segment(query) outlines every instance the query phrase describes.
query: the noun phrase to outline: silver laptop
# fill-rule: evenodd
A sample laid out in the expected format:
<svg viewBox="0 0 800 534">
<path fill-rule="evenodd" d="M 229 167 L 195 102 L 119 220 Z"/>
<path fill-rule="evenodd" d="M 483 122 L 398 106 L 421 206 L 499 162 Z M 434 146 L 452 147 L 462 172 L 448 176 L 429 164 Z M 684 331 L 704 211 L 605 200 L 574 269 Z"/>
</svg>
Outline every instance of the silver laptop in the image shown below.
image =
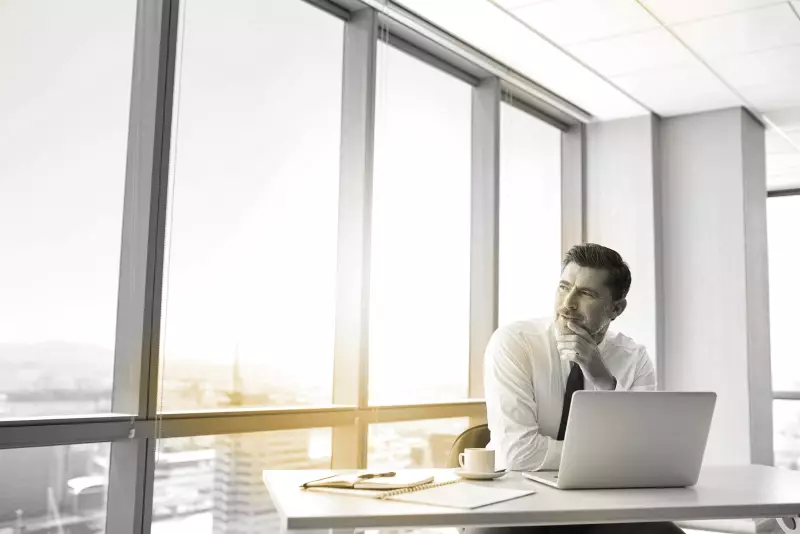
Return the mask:
<svg viewBox="0 0 800 534">
<path fill-rule="evenodd" d="M 710 392 L 625 392 L 579 391 L 574 394 L 566 430 L 559 471 L 522 472 L 523 477 L 561 489 L 638 488 L 655 487 L 659 488 L 693 486 L 697 482 L 705 450 L 717 394 Z"/>
</svg>

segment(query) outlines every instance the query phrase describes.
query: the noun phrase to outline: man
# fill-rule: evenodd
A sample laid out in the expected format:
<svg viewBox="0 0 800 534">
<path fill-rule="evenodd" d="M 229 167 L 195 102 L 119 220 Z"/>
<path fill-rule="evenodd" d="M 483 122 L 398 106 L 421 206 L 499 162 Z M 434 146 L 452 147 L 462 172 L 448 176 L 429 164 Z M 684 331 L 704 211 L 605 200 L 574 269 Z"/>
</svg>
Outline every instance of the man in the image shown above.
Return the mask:
<svg viewBox="0 0 800 534">
<path fill-rule="evenodd" d="M 488 447 L 496 450 L 499 467 L 522 471 L 559 468 L 564 433 L 571 397 L 564 392 L 582 389 L 609 390 L 653 390 L 655 386 L 654 367 L 645 349 L 628 337 L 608 330 L 611 323 L 625 311 L 632 277 L 628 266 L 617 252 L 596 244 L 581 244 L 570 248 L 563 261 L 561 279 L 557 287 L 553 317 L 516 322 L 498 329 L 487 346 L 485 358 L 485 393 L 491 441 Z M 540 530 L 564 533 L 680 533 L 681 529 L 670 523 L 643 523 L 639 524 L 544 527 Z"/>
</svg>

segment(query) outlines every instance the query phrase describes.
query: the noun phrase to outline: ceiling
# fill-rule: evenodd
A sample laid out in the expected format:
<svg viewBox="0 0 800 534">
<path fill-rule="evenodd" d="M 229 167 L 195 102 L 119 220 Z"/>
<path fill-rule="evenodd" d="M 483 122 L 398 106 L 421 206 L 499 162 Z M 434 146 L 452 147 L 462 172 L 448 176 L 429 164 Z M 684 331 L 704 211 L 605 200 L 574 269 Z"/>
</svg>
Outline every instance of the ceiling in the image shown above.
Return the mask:
<svg viewBox="0 0 800 534">
<path fill-rule="evenodd" d="M 651 111 L 664 117 L 743 105 L 767 123 L 768 184 L 771 189 L 800 187 L 800 0 L 400 0 L 400 4 L 583 108 L 602 120 L 640 115 Z"/>
</svg>

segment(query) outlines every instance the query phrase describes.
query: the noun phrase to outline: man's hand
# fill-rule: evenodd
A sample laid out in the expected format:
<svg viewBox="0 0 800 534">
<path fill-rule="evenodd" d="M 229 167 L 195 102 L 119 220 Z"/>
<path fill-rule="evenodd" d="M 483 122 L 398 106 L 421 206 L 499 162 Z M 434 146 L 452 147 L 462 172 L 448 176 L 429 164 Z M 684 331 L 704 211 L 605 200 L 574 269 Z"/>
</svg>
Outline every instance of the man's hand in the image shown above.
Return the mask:
<svg viewBox="0 0 800 534">
<path fill-rule="evenodd" d="M 572 322 L 568 322 L 567 326 L 574 333 L 570 334 L 556 334 L 557 347 L 560 354 L 579 365 L 584 375 L 588 377 L 599 389 L 613 390 L 616 386 L 616 380 L 608 370 L 603 362 L 597 345 L 591 335 L 584 329 Z"/>
</svg>

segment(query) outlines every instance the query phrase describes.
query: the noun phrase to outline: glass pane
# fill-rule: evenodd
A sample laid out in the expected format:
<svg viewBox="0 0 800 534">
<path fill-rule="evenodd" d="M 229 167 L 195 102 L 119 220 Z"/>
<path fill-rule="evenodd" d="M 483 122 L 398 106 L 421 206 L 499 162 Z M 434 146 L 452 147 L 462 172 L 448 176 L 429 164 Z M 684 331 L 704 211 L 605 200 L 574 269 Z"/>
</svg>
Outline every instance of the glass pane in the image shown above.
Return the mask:
<svg viewBox="0 0 800 534">
<path fill-rule="evenodd" d="M 464 83 L 381 42 L 379 46 L 378 64 L 371 258 L 369 403 L 425 402 L 466 397 L 468 391 L 470 262 L 471 144 L 471 87 Z"/>
<path fill-rule="evenodd" d="M 800 225 L 800 195 L 790 197 L 775 197 L 768 199 L 768 224 L 770 307 L 770 331 L 772 382 L 774 390 L 800 390 L 800 351 L 795 339 L 796 317 L 796 304 L 800 299 L 800 288 L 797 284 L 797 271 L 800 264 L 800 248 L 796 247 L 797 237 L 797 229 Z"/>
<path fill-rule="evenodd" d="M 501 104 L 499 236 L 499 295 L 498 324 L 503 325 L 513 321 L 552 315 L 554 295 L 560 271 L 561 253 L 561 131 L 510 105 Z"/>
<path fill-rule="evenodd" d="M 89 444 L 0 450 L 0 464 L 3 476 L 0 482 L 0 533 L 42 533 L 59 532 L 65 534 L 97 534 L 105 531 L 105 525 L 110 443 Z"/>
<path fill-rule="evenodd" d="M 175 158 L 172 174 L 164 299 L 164 385 L 162 410 L 200 409 L 234 405 L 307 405 L 331 403 L 334 333 L 343 22 L 304 2 L 280 0 L 266 2 L 195 0 L 182 4 L 184 15 L 174 138 Z M 233 389 L 242 394 L 231 400 Z"/>
<path fill-rule="evenodd" d="M 152 534 L 261 534 L 281 531 L 279 517 L 262 481 L 262 471 L 266 469 L 331 469 L 332 432 L 330 428 L 308 429 L 170 439 L 159 439 L 155 471 Z"/>
<path fill-rule="evenodd" d="M 113 370 L 124 191 L 126 168 L 136 1 L 77 0 L 70 2 L 35 0 L 7 0 L 0 3 L 0 71 L 5 73 L 0 84 L 0 244 L 4 253 L 0 266 L 0 379 L 0 418 L 110 412 Z"/>
<path fill-rule="evenodd" d="M 775 466 L 795 470 L 800 470 L 800 401 L 792 400 L 773 400 Z"/>
<path fill-rule="evenodd" d="M 368 441 L 368 456 L 367 460 L 369 469 L 388 470 L 410 468 L 423 468 L 446 467 L 450 449 L 456 437 L 469 427 L 469 418 L 449 418 L 390 423 L 373 424 L 369 426 Z"/>
</svg>

